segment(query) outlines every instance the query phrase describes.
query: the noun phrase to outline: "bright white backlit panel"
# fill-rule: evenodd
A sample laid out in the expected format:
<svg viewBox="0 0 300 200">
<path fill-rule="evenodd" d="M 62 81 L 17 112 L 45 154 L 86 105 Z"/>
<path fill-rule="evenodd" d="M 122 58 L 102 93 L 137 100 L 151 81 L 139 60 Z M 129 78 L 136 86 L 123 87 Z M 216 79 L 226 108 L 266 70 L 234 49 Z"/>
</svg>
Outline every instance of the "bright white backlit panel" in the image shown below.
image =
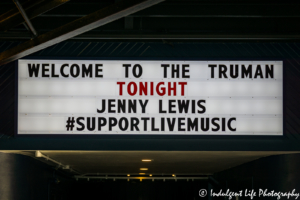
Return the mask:
<svg viewBox="0 0 300 200">
<path fill-rule="evenodd" d="M 136 134 L 181 135 L 283 135 L 283 87 L 283 66 L 282 61 L 114 61 L 92 60 L 19 60 L 18 73 L 18 134 Z"/>
</svg>

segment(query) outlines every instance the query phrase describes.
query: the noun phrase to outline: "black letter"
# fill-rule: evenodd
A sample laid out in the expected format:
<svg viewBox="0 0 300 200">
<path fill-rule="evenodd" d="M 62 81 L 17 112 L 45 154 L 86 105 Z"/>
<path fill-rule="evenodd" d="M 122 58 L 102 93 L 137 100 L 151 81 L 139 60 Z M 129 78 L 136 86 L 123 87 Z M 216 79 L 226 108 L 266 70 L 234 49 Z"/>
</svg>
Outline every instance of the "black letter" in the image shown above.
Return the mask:
<svg viewBox="0 0 300 200">
<path fill-rule="evenodd" d="M 222 74 L 224 78 L 228 78 L 226 74 L 227 70 L 227 66 L 225 65 L 219 65 L 219 78 L 222 78 Z"/>
<path fill-rule="evenodd" d="M 117 124 L 117 119 L 113 117 L 109 117 L 109 131 L 111 131 L 113 126 L 116 126 Z"/>
<path fill-rule="evenodd" d="M 40 64 L 34 65 L 36 64 L 28 64 L 28 67 L 29 77 L 32 77 L 33 75 L 34 72 L 35 77 L 38 77 L 39 70 Z"/>
<path fill-rule="evenodd" d="M 177 118 L 172 118 L 172 122 L 171 123 L 170 118 L 167 118 L 167 121 L 170 132 L 171 131 L 175 130 L 174 129 L 175 123 L 175 119 Z"/>
<path fill-rule="evenodd" d="M 133 75 L 135 78 L 139 78 L 142 74 L 143 70 L 141 66 L 142 65 L 136 64 L 133 66 L 133 70 L 132 73 L 133 71 Z M 136 68 L 139 68 L 139 74 L 136 74 Z"/>
<path fill-rule="evenodd" d="M 165 131 L 165 118 L 161 118 L 161 131 Z"/>
<path fill-rule="evenodd" d="M 187 118 L 188 120 L 187 124 L 188 126 L 188 131 L 195 129 L 195 131 L 198 131 L 198 118 L 195 118 L 193 122 L 191 119 L 192 118 Z"/>
<path fill-rule="evenodd" d="M 145 118 L 143 117 L 140 119 L 144 121 L 144 131 L 147 131 L 147 120 L 151 119 L 149 118 Z"/>
<path fill-rule="evenodd" d="M 129 64 L 123 64 L 123 67 L 125 67 L 125 77 L 128 78 L 128 68 L 132 66 Z"/>
<path fill-rule="evenodd" d="M 230 74 L 231 78 L 237 78 L 238 77 L 238 73 L 239 65 L 234 65 L 230 65 Z M 235 68 L 233 67 L 235 66 Z"/>
<path fill-rule="evenodd" d="M 88 77 L 88 75 L 91 79 L 92 77 L 92 64 L 89 64 L 87 69 L 84 63 L 82 66 L 82 77 L 85 78 L 83 77 Z"/>
<path fill-rule="evenodd" d="M 126 111 L 126 100 L 120 100 L 119 98 L 118 103 L 118 113 L 122 112 L 121 111 L 121 109 L 124 114 Z"/>
<path fill-rule="evenodd" d="M 162 110 L 162 105 L 163 101 L 161 100 L 159 100 L 159 113 L 166 113 L 166 111 L 164 110 Z"/>
<path fill-rule="evenodd" d="M 222 131 L 226 131 L 226 118 L 222 118 Z"/>
<path fill-rule="evenodd" d="M 176 64 L 176 70 L 175 68 L 175 64 L 172 64 L 172 78 L 174 78 L 175 77 L 175 73 L 176 74 L 176 78 L 179 78 L 179 66 L 180 65 Z"/>
<path fill-rule="evenodd" d="M 177 100 L 178 102 L 178 107 L 179 113 L 182 113 L 183 111 L 184 108 L 184 112 L 187 113 L 188 113 L 188 111 L 190 100 Z"/>
<path fill-rule="evenodd" d="M 139 100 L 140 106 L 141 104 L 142 112 L 143 113 L 145 113 L 146 106 L 149 100 L 146 100 L 144 105 L 142 100 Z"/>
<path fill-rule="evenodd" d="M 102 67 L 102 64 L 95 64 L 95 77 L 97 77 L 98 79 L 98 77 L 102 78 L 104 76 L 100 74 L 97 73 L 102 72 L 102 69 L 99 69 L 99 67 Z"/>
<path fill-rule="evenodd" d="M 91 124 L 90 120 L 91 121 L 90 119 L 91 117 L 87 117 L 87 128 L 90 132 L 91 131 L 95 130 L 95 117 L 92 117 L 92 125 Z"/>
<path fill-rule="evenodd" d="M 71 64 L 70 73 L 72 77 L 78 77 L 80 72 L 79 66 L 77 64 L 73 64 L 72 66 Z M 76 73 L 74 73 L 74 68 L 76 68 Z"/>
<path fill-rule="evenodd" d="M 78 122 L 76 123 L 82 127 L 80 128 L 77 127 L 77 131 L 81 131 L 84 130 L 85 126 L 82 122 L 79 121 L 84 120 L 84 117 L 78 117 L 76 121 Z"/>
<path fill-rule="evenodd" d="M 169 67 L 169 64 L 161 64 L 161 67 L 165 68 L 164 69 L 164 78 L 167 78 L 167 67 Z"/>
<path fill-rule="evenodd" d="M 249 78 L 252 78 L 252 65 L 249 65 L 247 69 L 246 68 L 243 64 L 242 67 L 241 71 L 242 75 L 242 78 L 248 77 L 249 74 Z"/>
<path fill-rule="evenodd" d="M 262 70 L 260 65 L 257 65 L 256 71 L 254 77 L 255 78 L 257 78 L 257 76 L 261 76 L 259 77 L 263 78 Z"/>
<path fill-rule="evenodd" d="M 214 68 L 218 66 L 216 65 L 210 65 L 212 64 L 208 65 L 208 67 L 211 67 L 211 78 L 214 78 Z"/>
<path fill-rule="evenodd" d="M 212 118 L 212 124 L 217 128 L 212 128 L 212 131 L 218 131 L 220 128 L 219 124 L 214 121 L 219 121 L 219 118 Z"/>
<path fill-rule="evenodd" d="M 204 131 L 208 131 L 209 129 L 209 118 L 201 118 L 201 130 Z M 204 120 L 206 119 L 206 126 Z"/>
<path fill-rule="evenodd" d="M 185 68 L 190 66 L 187 64 L 183 64 L 185 65 L 182 65 L 183 70 L 182 71 L 182 78 L 190 78 L 190 76 L 185 74 L 187 73 L 185 72 L 190 72 L 188 71 L 190 70 Z"/>
<path fill-rule="evenodd" d="M 108 113 L 116 113 L 114 112 L 116 111 L 111 109 L 115 107 L 115 104 L 112 103 L 115 103 L 115 99 L 109 99 L 108 102 Z"/>
<path fill-rule="evenodd" d="M 97 113 L 103 113 L 105 111 L 105 107 L 106 103 L 105 104 L 105 99 L 102 99 L 102 109 L 101 110 L 97 109 Z"/>
<path fill-rule="evenodd" d="M 185 129 L 182 129 L 181 126 L 184 125 L 185 125 L 185 123 L 181 121 L 185 119 L 186 118 L 178 118 L 178 131 L 185 131 Z"/>
<path fill-rule="evenodd" d="M 98 120 L 98 130 L 101 131 L 101 127 L 106 125 L 107 123 L 107 122 L 106 118 L 102 117 L 99 117 Z"/>
<path fill-rule="evenodd" d="M 155 118 L 151 118 L 151 131 L 159 131 L 159 129 L 157 128 L 155 128 Z"/>
<path fill-rule="evenodd" d="M 201 105 L 201 103 L 206 103 L 206 100 L 199 100 L 197 103 L 198 107 L 203 109 L 201 110 L 203 111 L 199 111 L 198 109 L 198 113 L 205 113 L 206 111 L 206 110 L 205 106 Z"/>
<path fill-rule="evenodd" d="M 176 102 L 176 100 L 169 100 L 169 113 L 175 113 L 177 112 L 172 109 L 173 108 L 175 107 L 176 106 L 172 104 Z"/>
<path fill-rule="evenodd" d="M 126 131 L 128 128 L 128 122 L 127 118 L 123 117 L 121 119 L 120 117 L 119 124 L 119 129 L 122 131 Z M 122 121 L 126 122 L 125 123 L 125 127 L 122 127 Z"/>
<path fill-rule="evenodd" d="M 42 64 L 42 77 L 49 77 L 49 74 L 46 74 L 44 73 L 49 71 L 49 68 L 45 68 L 50 65 L 48 64 Z"/>
<path fill-rule="evenodd" d="M 236 128 L 232 128 L 231 125 L 231 123 L 233 120 L 236 121 L 236 118 L 230 118 L 228 122 L 228 129 L 231 131 L 236 131 Z"/>
<path fill-rule="evenodd" d="M 52 69 L 51 71 L 52 77 L 59 77 L 59 75 L 55 74 L 55 64 L 53 64 L 51 65 Z"/>
<path fill-rule="evenodd" d="M 195 113 L 195 100 L 192 100 L 192 113 Z"/>
<path fill-rule="evenodd" d="M 61 67 L 60 71 L 62 76 L 66 78 L 67 77 L 69 77 L 69 73 L 67 76 L 64 72 L 64 67 L 67 67 L 65 66 L 69 67 L 68 64 L 63 64 Z"/>
<path fill-rule="evenodd" d="M 269 66 L 269 65 L 264 66 L 266 67 L 265 72 L 266 70 L 266 76 L 265 74 L 266 78 L 269 78 L 270 75 L 270 78 L 274 78 L 274 75 L 273 66 L 272 64 L 270 69 Z"/>
<path fill-rule="evenodd" d="M 132 110 L 134 114 L 135 112 L 136 114 L 136 100 L 128 100 L 128 113 L 131 113 Z"/>
<path fill-rule="evenodd" d="M 129 119 L 131 119 L 131 132 L 132 130 L 133 132 L 135 127 L 136 131 L 140 131 L 139 130 L 138 126 L 139 122 L 138 118 L 133 117 Z"/>
</svg>

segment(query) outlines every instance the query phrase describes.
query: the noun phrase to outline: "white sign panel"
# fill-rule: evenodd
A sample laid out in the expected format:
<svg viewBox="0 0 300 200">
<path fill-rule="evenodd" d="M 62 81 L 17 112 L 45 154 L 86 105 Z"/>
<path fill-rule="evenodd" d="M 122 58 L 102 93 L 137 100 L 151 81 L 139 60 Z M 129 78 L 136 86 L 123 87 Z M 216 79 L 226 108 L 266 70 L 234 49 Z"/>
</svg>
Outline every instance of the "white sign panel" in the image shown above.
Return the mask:
<svg viewBox="0 0 300 200">
<path fill-rule="evenodd" d="M 281 61 L 114 61 L 92 60 L 19 60 L 18 93 L 18 134 L 119 134 L 200 135 L 283 135 L 283 67 Z"/>
</svg>

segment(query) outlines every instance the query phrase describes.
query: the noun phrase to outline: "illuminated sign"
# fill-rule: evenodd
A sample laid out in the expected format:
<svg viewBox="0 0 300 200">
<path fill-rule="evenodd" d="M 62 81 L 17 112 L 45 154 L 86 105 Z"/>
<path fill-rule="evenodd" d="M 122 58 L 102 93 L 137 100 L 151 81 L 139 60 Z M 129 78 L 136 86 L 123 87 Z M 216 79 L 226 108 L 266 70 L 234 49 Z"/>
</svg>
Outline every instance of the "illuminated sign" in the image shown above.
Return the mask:
<svg viewBox="0 0 300 200">
<path fill-rule="evenodd" d="M 283 103 L 282 99 L 283 87 L 283 67 L 281 61 L 114 61 L 92 60 L 19 60 L 18 70 L 18 134 L 119 134 L 202 135 L 283 135 Z"/>
</svg>

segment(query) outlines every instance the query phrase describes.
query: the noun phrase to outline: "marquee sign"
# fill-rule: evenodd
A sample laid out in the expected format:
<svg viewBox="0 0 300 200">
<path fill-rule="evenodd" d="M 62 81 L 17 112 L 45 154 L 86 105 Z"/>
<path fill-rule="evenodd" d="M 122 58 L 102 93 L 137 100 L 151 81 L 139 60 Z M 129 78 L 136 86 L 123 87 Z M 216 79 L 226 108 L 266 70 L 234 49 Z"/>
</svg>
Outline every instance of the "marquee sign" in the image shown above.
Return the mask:
<svg viewBox="0 0 300 200">
<path fill-rule="evenodd" d="M 196 135 L 283 135 L 283 102 L 282 98 L 283 90 L 283 67 L 281 61 L 114 61 L 92 60 L 19 60 L 18 71 L 18 134 L 115 134 L 123 134 Z"/>
</svg>

